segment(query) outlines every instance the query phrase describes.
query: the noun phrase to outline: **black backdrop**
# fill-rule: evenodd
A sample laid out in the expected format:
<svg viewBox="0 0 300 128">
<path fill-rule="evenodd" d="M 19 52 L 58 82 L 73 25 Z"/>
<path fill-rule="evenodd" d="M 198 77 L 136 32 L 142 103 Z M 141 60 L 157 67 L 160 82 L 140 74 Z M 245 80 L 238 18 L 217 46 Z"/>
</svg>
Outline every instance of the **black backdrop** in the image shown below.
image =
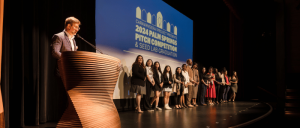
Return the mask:
<svg viewBox="0 0 300 128">
<path fill-rule="evenodd" d="M 229 42 L 229 12 L 230 12 L 228 8 L 222 0 L 216 0 L 198 1 L 190 0 L 182 1 L 166 0 L 162 0 L 188 17 L 193 20 L 193 60 L 198 63 L 200 67 L 207 67 L 212 66 L 219 69 L 225 67 L 229 68 L 229 55 L 230 51 Z"/>
<path fill-rule="evenodd" d="M 73 16 L 77 17 L 82 23 L 79 34 L 87 40 L 94 44 L 95 44 L 95 1 L 93 0 L 88 1 L 76 0 L 5 0 L 3 39 L 3 46 L 2 87 L 6 127 L 22 127 L 25 125 L 36 125 L 50 121 L 55 121 L 59 120 L 66 106 L 66 94 L 63 87 L 58 80 L 60 80 L 54 75 L 55 59 L 52 58 L 50 50 L 51 37 L 56 33 L 63 31 L 64 27 L 64 21 L 66 17 Z M 89 46 L 77 39 L 78 50 L 95 51 Z"/>
</svg>

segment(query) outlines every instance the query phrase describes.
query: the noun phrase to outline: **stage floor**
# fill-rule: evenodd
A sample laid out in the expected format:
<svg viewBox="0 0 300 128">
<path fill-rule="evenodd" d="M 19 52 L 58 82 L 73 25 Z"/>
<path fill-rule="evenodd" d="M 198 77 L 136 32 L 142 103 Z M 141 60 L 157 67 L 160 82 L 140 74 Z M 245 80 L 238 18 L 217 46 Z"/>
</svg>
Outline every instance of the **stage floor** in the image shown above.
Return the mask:
<svg viewBox="0 0 300 128">
<path fill-rule="evenodd" d="M 178 109 L 166 110 L 150 112 L 145 112 L 141 114 L 133 112 L 119 112 L 122 128 L 196 128 L 194 127 L 201 128 L 222 128 L 229 127 L 244 123 L 248 121 L 252 120 L 263 115 L 268 112 L 270 108 L 267 104 L 263 103 L 255 102 L 243 102 L 235 101 L 237 102 L 232 102 L 220 104 L 212 106 L 200 106 L 192 108 Z"/>
<path fill-rule="evenodd" d="M 225 103 L 211 106 L 200 106 L 192 108 L 165 110 L 151 112 L 137 113 L 133 111 L 119 112 L 121 123 L 122 128 L 225 128 L 233 126 L 244 123 L 257 118 L 267 113 L 271 109 L 267 104 L 258 102 L 248 102 L 236 101 L 234 102 Z M 38 126 L 26 126 L 25 128 L 48 128 L 56 126 L 57 122 L 49 122 L 45 124 L 41 124 Z"/>
</svg>

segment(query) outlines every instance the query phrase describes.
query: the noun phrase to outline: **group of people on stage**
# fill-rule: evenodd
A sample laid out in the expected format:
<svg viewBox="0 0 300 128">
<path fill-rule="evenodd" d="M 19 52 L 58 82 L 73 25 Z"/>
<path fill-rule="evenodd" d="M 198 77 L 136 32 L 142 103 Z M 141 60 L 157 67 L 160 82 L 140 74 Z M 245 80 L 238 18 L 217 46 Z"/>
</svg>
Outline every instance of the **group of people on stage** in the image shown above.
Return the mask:
<svg viewBox="0 0 300 128">
<path fill-rule="evenodd" d="M 159 100 L 159 96 L 163 90 L 164 94 L 164 109 L 172 109 L 169 105 L 169 100 L 171 93 L 175 93 L 175 108 L 182 108 L 193 107 L 198 106 L 195 99 L 199 99 L 201 105 L 213 105 L 214 104 L 225 103 L 229 101 L 234 101 L 235 99 L 238 87 L 237 85 L 238 81 L 237 73 L 234 71 L 231 77 L 227 75 L 228 71 L 224 68 L 220 73 L 216 68 L 210 67 L 207 72 L 204 66 L 199 74 L 197 63 L 193 63 L 191 59 L 188 59 L 186 64 L 176 68 L 175 73 L 172 73 L 171 67 L 169 65 L 165 66 L 163 72 L 158 61 L 154 62 L 150 59 L 147 60 L 145 65 L 142 55 L 138 55 L 135 61 L 132 66 L 132 71 L 131 86 L 130 91 L 137 94 L 136 97 L 136 108 L 135 108 L 137 112 L 143 112 L 140 106 L 142 93 L 142 89 L 146 88 L 146 94 L 144 98 L 144 109 L 148 111 L 161 110 L 158 106 Z M 150 96 L 152 91 L 154 91 L 154 96 L 150 101 Z M 228 92 L 232 89 L 232 95 L 228 96 Z M 152 108 L 154 103 L 154 109 Z M 207 104 L 206 103 L 206 98 L 207 100 Z"/>
</svg>

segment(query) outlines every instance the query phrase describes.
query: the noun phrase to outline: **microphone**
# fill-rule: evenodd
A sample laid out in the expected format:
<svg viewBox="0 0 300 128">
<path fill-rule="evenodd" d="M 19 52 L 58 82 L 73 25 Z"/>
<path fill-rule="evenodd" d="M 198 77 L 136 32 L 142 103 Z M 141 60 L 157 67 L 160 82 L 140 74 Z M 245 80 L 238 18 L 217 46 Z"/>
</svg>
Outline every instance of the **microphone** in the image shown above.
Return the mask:
<svg viewBox="0 0 300 128">
<path fill-rule="evenodd" d="M 91 46 L 102 54 L 103 54 L 102 51 L 92 44 L 87 41 L 78 34 L 76 34 L 76 38 L 80 38 L 81 39 L 87 43 Z"/>
</svg>

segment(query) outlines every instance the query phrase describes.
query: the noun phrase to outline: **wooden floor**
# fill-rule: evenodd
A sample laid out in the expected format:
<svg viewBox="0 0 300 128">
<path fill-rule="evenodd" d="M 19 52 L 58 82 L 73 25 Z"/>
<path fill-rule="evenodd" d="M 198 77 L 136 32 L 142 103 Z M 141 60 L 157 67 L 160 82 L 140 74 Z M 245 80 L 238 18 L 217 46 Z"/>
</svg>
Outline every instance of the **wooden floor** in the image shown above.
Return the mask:
<svg viewBox="0 0 300 128">
<path fill-rule="evenodd" d="M 250 102 L 235 101 L 237 102 L 232 102 L 220 104 L 212 106 L 200 106 L 192 108 L 179 109 L 165 110 L 151 112 L 137 113 L 133 111 L 119 112 L 121 123 L 122 128 L 224 128 L 241 124 L 254 119 L 263 115 L 269 111 L 270 107 L 264 103 L 254 102 L 248 101 Z M 26 128 L 40 128 L 55 127 L 58 122 L 49 122 L 49 123 L 38 125 L 40 126 L 26 126 Z"/>
<path fill-rule="evenodd" d="M 212 106 L 200 106 L 192 108 L 178 109 L 157 111 L 151 112 L 145 112 L 141 114 L 133 112 L 121 112 L 119 113 L 121 120 L 121 124 L 122 128 L 197 128 L 223 128 L 238 125 L 256 118 L 263 115 L 269 111 L 270 107 L 264 103 L 254 102 L 231 102 Z"/>
</svg>

